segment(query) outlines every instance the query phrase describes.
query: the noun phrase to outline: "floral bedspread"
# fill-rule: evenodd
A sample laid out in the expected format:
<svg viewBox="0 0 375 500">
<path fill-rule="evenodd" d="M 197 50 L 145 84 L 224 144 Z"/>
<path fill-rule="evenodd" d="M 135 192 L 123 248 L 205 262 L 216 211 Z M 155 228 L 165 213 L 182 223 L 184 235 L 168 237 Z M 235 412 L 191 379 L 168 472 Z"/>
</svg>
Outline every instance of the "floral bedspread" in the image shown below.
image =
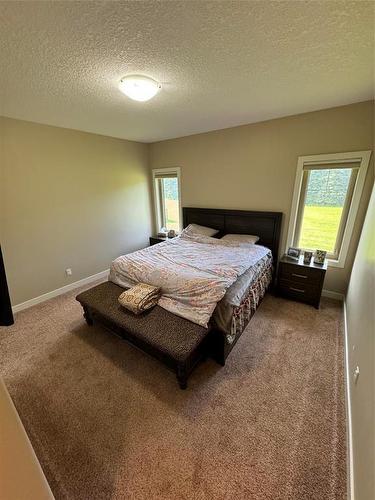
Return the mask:
<svg viewBox="0 0 375 500">
<path fill-rule="evenodd" d="M 199 238 L 186 235 L 119 257 L 112 262 L 109 279 L 120 286 L 127 288 L 141 282 L 160 287 L 163 294 L 158 303 L 163 308 L 179 316 L 206 327 L 217 304 L 225 294 L 228 287 L 243 273 L 271 251 L 267 248 L 257 245 L 252 245 L 244 247 L 211 238 Z"/>
</svg>

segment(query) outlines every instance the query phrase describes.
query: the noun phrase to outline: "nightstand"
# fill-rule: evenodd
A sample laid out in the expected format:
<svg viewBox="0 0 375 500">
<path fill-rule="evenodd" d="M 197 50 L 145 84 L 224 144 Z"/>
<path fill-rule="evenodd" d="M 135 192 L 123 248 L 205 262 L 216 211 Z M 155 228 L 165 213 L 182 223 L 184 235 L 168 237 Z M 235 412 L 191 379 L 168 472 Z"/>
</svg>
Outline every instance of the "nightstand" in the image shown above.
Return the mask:
<svg viewBox="0 0 375 500">
<path fill-rule="evenodd" d="M 318 309 L 319 307 L 323 284 L 327 267 L 327 261 L 322 265 L 314 264 L 313 259 L 310 264 L 303 264 L 303 254 L 297 261 L 285 256 L 279 261 L 277 291 L 278 295 L 303 302 L 312 305 Z"/>
<path fill-rule="evenodd" d="M 150 246 L 166 241 L 173 238 L 163 237 L 156 236 L 152 236 L 149 238 L 149 242 Z"/>
</svg>

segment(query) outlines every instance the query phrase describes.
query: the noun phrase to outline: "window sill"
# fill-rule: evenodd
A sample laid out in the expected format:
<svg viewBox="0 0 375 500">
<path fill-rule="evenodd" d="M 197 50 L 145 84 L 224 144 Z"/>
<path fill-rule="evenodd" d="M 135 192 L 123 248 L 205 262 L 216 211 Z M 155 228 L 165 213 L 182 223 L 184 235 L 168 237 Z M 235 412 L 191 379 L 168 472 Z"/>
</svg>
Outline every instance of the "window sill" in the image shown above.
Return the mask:
<svg viewBox="0 0 375 500">
<path fill-rule="evenodd" d="M 339 259 L 329 258 L 331 257 L 326 257 L 326 260 L 328 264 L 328 267 L 342 268 L 342 270 L 345 266 L 346 258 L 346 254 L 344 255 L 340 255 Z M 314 253 L 315 251 L 316 250 L 301 249 L 302 253 L 305 251 L 310 251 Z M 285 250 L 285 254 L 286 256 L 289 247 L 288 246 Z M 341 254 L 343 253 L 342 251 Z M 314 258 L 313 256 L 312 259 Z"/>
<path fill-rule="evenodd" d="M 327 259 L 328 261 L 328 267 L 343 268 L 344 268 L 345 261 L 332 259 Z"/>
</svg>

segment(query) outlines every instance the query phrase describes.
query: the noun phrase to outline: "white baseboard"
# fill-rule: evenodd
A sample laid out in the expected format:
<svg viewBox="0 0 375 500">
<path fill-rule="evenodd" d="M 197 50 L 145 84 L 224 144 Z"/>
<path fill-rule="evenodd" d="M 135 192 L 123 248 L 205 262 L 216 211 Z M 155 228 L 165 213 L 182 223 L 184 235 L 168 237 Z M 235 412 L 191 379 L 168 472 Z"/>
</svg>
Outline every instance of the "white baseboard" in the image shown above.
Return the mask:
<svg viewBox="0 0 375 500">
<path fill-rule="evenodd" d="M 322 292 L 322 296 L 336 300 L 340 301 L 344 301 L 344 294 L 336 292 L 329 290 L 323 289 Z"/>
<path fill-rule="evenodd" d="M 12 308 L 13 313 L 15 313 L 28 308 L 45 301 L 75 289 L 79 287 L 90 283 L 98 280 L 104 278 L 108 277 L 109 269 L 106 270 L 72 283 L 44 294 L 14 306 Z"/>
<path fill-rule="evenodd" d="M 349 349 L 349 343 L 347 325 L 346 302 L 344 298 L 344 312 L 343 310 L 344 318 L 344 344 L 345 354 L 344 358 L 345 368 L 344 366 L 345 390 L 346 413 L 347 419 L 347 455 L 348 459 L 347 466 L 347 475 L 348 479 L 347 486 L 347 498 L 350 500 L 355 500 L 354 479 L 353 443 L 352 430 L 352 415 L 351 408 L 350 385 Z"/>
</svg>

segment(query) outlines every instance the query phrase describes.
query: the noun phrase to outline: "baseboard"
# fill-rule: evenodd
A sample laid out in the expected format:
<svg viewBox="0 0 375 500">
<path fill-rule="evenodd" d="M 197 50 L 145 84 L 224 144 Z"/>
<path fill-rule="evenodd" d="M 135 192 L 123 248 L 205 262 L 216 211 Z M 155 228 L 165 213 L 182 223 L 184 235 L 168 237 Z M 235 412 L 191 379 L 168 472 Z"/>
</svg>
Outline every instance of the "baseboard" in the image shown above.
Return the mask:
<svg viewBox="0 0 375 500">
<path fill-rule="evenodd" d="M 352 416 L 351 409 L 350 386 L 350 378 L 349 355 L 349 344 L 347 324 L 346 302 L 344 297 L 344 306 L 343 310 L 344 318 L 344 342 L 345 358 L 344 356 L 345 368 L 344 372 L 345 380 L 345 399 L 346 405 L 347 427 L 347 455 L 348 459 L 347 464 L 347 475 L 348 479 L 347 490 L 347 498 L 350 500 L 355 500 L 354 479 L 353 445 L 352 430 Z"/>
<path fill-rule="evenodd" d="M 329 290 L 323 289 L 322 292 L 322 296 L 336 300 L 340 301 L 344 301 L 344 294 L 336 292 Z"/>
<path fill-rule="evenodd" d="M 109 269 L 106 270 L 72 283 L 44 294 L 14 306 L 12 308 L 13 314 L 33 306 L 55 297 L 63 294 L 84 285 L 89 284 L 98 280 L 104 278 L 108 277 Z"/>
</svg>

